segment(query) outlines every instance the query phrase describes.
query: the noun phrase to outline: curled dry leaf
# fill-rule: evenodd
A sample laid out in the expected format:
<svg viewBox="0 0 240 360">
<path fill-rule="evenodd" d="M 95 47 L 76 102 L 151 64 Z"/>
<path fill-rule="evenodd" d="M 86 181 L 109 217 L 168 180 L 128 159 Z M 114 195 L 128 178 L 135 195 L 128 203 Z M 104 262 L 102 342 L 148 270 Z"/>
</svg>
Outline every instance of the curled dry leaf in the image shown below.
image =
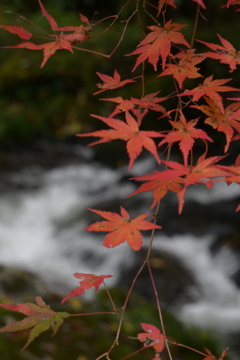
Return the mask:
<svg viewBox="0 0 240 360">
<path fill-rule="evenodd" d="M 71 297 L 74 296 L 78 296 L 83 294 L 85 290 L 87 290 L 93 287 L 95 287 L 96 292 L 97 291 L 100 285 L 101 285 L 105 278 L 109 278 L 113 276 L 109 275 L 100 275 L 100 276 L 92 274 L 79 273 L 75 273 L 74 276 L 80 280 L 79 282 L 80 286 L 77 287 L 72 291 L 65 297 L 62 299 L 61 303 L 63 303 Z"/>
</svg>

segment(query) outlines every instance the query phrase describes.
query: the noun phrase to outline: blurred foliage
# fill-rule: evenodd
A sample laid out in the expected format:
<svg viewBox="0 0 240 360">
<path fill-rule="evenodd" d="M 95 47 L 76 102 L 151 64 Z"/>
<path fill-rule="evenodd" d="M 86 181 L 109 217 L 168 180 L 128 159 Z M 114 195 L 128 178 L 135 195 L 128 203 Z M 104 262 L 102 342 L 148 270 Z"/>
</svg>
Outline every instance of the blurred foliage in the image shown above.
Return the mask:
<svg viewBox="0 0 240 360">
<path fill-rule="evenodd" d="M 88 360 L 96 358 L 108 350 L 114 341 L 118 327 L 120 313 L 113 315 L 93 315 L 71 318 L 66 320 L 55 336 L 51 338 L 51 331 L 42 334 L 22 353 L 20 349 L 24 346 L 28 336 L 28 331 L 24 331 L 17 333 L 9 333 L 1 334 L 0 339 L 0 354 L 4 354 L 4 360 Z M 141 344 L 137 339 L 137 334 L 143 331 L 139 323 L 149 323 L 159 327 L 159 318 L 156 307 L 151 303 L 137 295 L 133 293 L 130 299 L 126 312 L 119 341 L 120 345 L 116 347 L 111 354 L 113 358 L 121 358 L 141 348 Z M 187 328 L 171 315 L 165 312 L 163 314 L 166 327 L 166 331 L 173 341 L 176 339 L 181 343 L 195 348 L 200 351 L 204 351 L 203 345 L 215 354 L 219 354 L 221 350 L 210 332 L 194 328 Z M 48 302 L 44 299 L 55 311 L 68 311 L 72 313 L 89 313 L 101 311 L 112 311 L 110 303 L 105 291 L 99 291 L 94 299 L 88 303 L 77 298 L 72 298 L 64 307 L 59 305 L 61 300 L 56 297 L 50 296 Z M 199 360 L 199 354 L 193 352 L 188 349 L 174 345 L 170 345 L 173 357 L 173 360 L 177 359 L 192 360 Z M 8 321 L 19 320 L 23 317 L 13 312 L 0 309 L 0 326 L 4 325 Z M 115 303 L 116 307 L 121 307 L 127 294 L 121 289 L 115 288 L 110 291 Z M 154 358 L 154 351 L 151 349 L 146 349 L 131 358 L 141 360 Z M 168 355 L 163 353 L 161 358 L 165 359 Z"/>
<path fill-rule="evenodd" d="M 96 121 L 90 118 L 89 113 L 98 113 L 100 105 L 103 113 L 107 103 L 100 104 L 97 97 L 92 97 L 92 93 L 97 89 L 95 84 L 100 82 L 96 71 L 113 73 L 114 69 L 122 63 L 117 57 L 110 62 L 101 56 L 82 51 L 76 50 L 74 55 L 67 51 L 57 51 L 57 58 L 51 57 L 44 68 L 40 69 L 42 58 L 42 51 L 29 51 L 25 49 L 1 49 L 0 74 L 1 78 L 0 89 L 0 102 L 1 108 L 0 135 L 1 145 L 10 145 L 18 142 L 22 144 L 27 141 L 34 141 L 38 138 L 64 138 L 70 135 L 74 135 L 82 129 L 83 123 L 86 130 L 90 130 Z M 37 2 L 23 3 L 18 1 L 12 2 L 4 1 L 0 6 L 0 24 L 21 26 L 39 36 L 44 35 L 39 29 L 35 28 L 35 24 L 45 31 L 50 33 L 49 25 L 42 15 Z M 53 2 L 48 1 L 47 11 L 54 16 L 60 26 L 69 25 L 79 25 L 79 4 L 72 2 L 67 5 L 65 1 Z M 107 29 L 99 24 L 98 30 L 90 33 L 92 39 L 88 41 L 89 49 L 106 54 L 111 52 L 121 36 L 123 24 L 119 28 L 106 32 L 102 37 L 95 37 L 97 33 Z M 1 46 L 16 45 L 19 41 L 18 37 L 1 30 Z M 94 2 L 86 1 L 81 8 L 81 12 L 95 21 L 94 10 L 98 8 Z M 106 5 L 106 2 L 102 1 L 103 10 L 96 20 L 114 13 L 114 9 Z M 133 35 L 128 45 L 130 53 L 136 40 Z M 128 31 L 134 34 L 134 30 L 130 24 Z M 121 71 L 121 77 L 130 76 L 123 73 L 124 66 Z M 30 22 L 15 14 L 27 17 Z M 2 13 L 7 10 L 15 13 Z"/>
</svg>

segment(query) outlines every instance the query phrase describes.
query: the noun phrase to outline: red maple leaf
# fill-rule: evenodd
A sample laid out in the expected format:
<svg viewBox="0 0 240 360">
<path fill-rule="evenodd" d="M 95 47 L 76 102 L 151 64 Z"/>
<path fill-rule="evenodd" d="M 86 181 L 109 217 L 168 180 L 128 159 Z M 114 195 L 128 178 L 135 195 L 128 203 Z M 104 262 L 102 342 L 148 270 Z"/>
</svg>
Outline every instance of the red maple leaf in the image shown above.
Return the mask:
<svg viewBox="0 0 240 360">
<path fill-rule="evenodd" d="M 236 66 L 240 64 L 240 51 L 236 51 L 232 44 L 223 38 L 218 34 L 217 34 L 222 44 L 223 45 L 219 45 L 199 40 L 196 41 L 203 43 L 210 48 L 216 52 L 208 52 L 204 53 L 205 56 L 211 58 L 215 59 L 220 60 L 221 63 L 228 64 L 230 68 L 229 72 L 231 72 L 237 68 L 238 67 Z"/>
<path fill-rule="evenodd" d="M 156 96 L 160 91 L 154 93 L 145 95 L 145 96 L 140 99 L 134 98 L 132 96 L 130 100 L 125 100 L 121 97 L 120 96 L 113 98 L 103 98 L 99 100 L 107 101 L 111 101 L 119 104 L 111 114 L 110 117 L 112 117 L 117 114 L 122 112 L 131 111 L 132 111 L 135 116 L 139 119 L 139 114 L 138 109 L 141 113 L 145 115 L 148 111 L 149 110 L 151 110 L 159 112 L 166 113 L 166 109 L 162 106 L 157 103 L 164 101 L 168 99 L 168 97 L 158 97 Z M 147 110 L 145 113 L 141 110 Z M 139 127 L 141 122 L 140 120 L 140 124 L 138 120 L 138 122 Z"/>
<path fill-rule="evenodd" d="M 230 119 L 235 118 L 240 115 L 240 107 L 237 111 L 232 114 L 228 120 L 232 120 Z M 226 98 L 229 100 L 233 100 L 240 101 L 240 98 Z M 233 139 L 231 140 L 235 140 L 239 139 L 239 135 L 238 135 Z"/>
<path fill-rule="evenodd" d="M 153 202 L 150 208 L 153 208 L 158 202 L 161 199 L 166 195 L 168 191 L 178 192 L 182 189 L 182 185 L 181 185 L 184 181 L 181 176 L 185 172 L 181 170 L 171 170 L 155 171 L 154 169 L 154 174 L 148 174 L 141 176 L 133 178 L 130 180 L 141 181 L 147 181 L 147 183 L 142 184 L 137 190 L 128 196 L 129 197 L 142 192 L 152 191 Z"/>
<path fill-rule="evenodd" d="M 174 2 L 174 0 L 159 0 L 158 5 L 158 9 L 157 18 L 161 12 L 161 11 L 165 5 L 166 6 L 169 5 L 176 9 L 177 9 L 177 7 Z"/>
<path fill-rule="evenodd" d="M 24 350 L 37 336 L 51 327 L 53 330 L 53 336 L 62 324 L 64 319 L 72 315 L 66 312 L 56 312 L 51 309 L 49 305 L 46 305 L 41 297 L 36 297 L 36 304 L 31 303 L 17 304 L 0 304 L 1 307 L 14 311 L 20 312 L 27 316 L 27 317 L 22 320 L 18 321 L 14 321 L 1 328 L 0 332 L 15 332 L 32 328 L 29 335 L 28 340 L 22 350 Z"/>
<path fill-rule="evenodd" d="M 193 65 L 190 67 L 188 67 L 184 64 L 179 64 L 166 64 L 167 68 L 157 77 L 159 77 L 167 75 L 173 75 L 173 76 L 177 81 L 179 85 L 180 89 L 181 89 L 183 85 L 183 81 L 187 78 L 195 78 L 202 77 L 202 75 L 198 73 L 199 68 L 198 68 Z"/>
<path fill-rule="evenodd" d="M 174 58 L 180 58 L 180 60 L 178 64 L 166 64 L 167 68 L 157 77 L 168 75 L 173 75 L 173 76 L 178 82 L 180 89 L 182 88 L 183 82 L 186 78 L 195 78 L 202 77 L 202 75 L 198 73 L 199 68 L 195 67 L 195 65 L 201 62 L 205 59 L 205 56 L 201 55 L 194 54 L 195 50 L 191 49 L 187 49 L 189 50 L 179 52 Z"/>
<path fill-rule="evenodd" d="M 42 15 L 46 17 L 54 33 L 49 35 L 50 39 L 55 38 L 55 40 L 47 43 L 41 44 L 37 44 L 30 42 L 24 42 L 14 46 L 6 46 L 3 48 L 26 48 L 32 50 L 43 50 L 44 57 L 40 67 L 42 68 L 46 63 L 50 56 L 52 56 L 57 50 L 61 49 L 65 49 L 73 53 L 72 45 L 81 43 L 88 38 L 88 32 L 91 27 L 87 18 L 80 13 L 80 19 L 90 25 L 86 27 L 81 26 L 77 27 L 68 26 L 59 28 L 57 23 L 53 17 L 47 12 L 42 3 L 41 0 L 38 0 L 40 6 L 42 11 Z M 20 38 L 28 40 L 33 35 L 24 29 L 20 27 L 12 26 L 2 26 L 2 28 L 6 30 L 19 36 Z M 73 29 L 74 33 L 72 34 L 65 34 L 61 31 L 68 31 Z M 60 31 L 60 34 L 56 34 L 55 31 Z"/>
<path fill-rule="evenodd" d="M 142 151 L 143 147 L 147 149 L 154 156 L 158 163 L 160 163 L 160 159 L 157 152 L 157 148 L 154 142 L 151 138 L 163 136 L 159 132 L 153 131 L 140 131 L 137 121 L 126 110 L 126 122 L 116 119 L 110 117 L 108 118 L 96 115 L 90 115 L 102 121 L 112 128 L 108 130 L 101 130 L 89 133 L 83 134 L 77 134 L 77 136 L 85 137 L 90 136 L 103 138 L 93 143 L 88 145 L 91 146 L 101 143 L 108 142 L 112 140 L 119 139 L 123 140 L 127 142 L 127 150 L 130 160 L 129 164 L 129 168 L 131 169 L 136 159 Z"/>
<path fill-rule="evenodd" d="M 121 82 L 121 78 L 118 72 L 115 69 L 113 76 L 114 77 L 96 72 L 96 73 L 104 83 L 102 84 L 96 84 L 98 88 L 103 89 L 92 94 L 95 95 L 107 90 L 110 90 L 118 88 L 123 86 L 128 83 L 137 82 L 134 80 L 130 79 L 122 80 Z"/>
<path fill-rule="evenodd" d="M 140 215 L 134 219 L 131 220 L 128 212 L 122 207 L 120 209 L 121 215 L 112 212 L 89 209 L 90 211 L 94 212 L 103 217 L 106 221 L 97 222 L 87 227 L 86 230 L 91 231 L 98 231 L 109 232 L 104 240 L 103 245 L 109 248 L 117 246 L 126 241 L 131 248 L 136 251 L 140 250 L 143 242 L 141 234 L 139 230 L 145 230 L 160 229 L 161 227 L 157 225 L 153 224 L 146 220 L 148 213 Z"/>
<path fill-rule="evenodd" d="M 160 146 L 166 143 L 170 144 L 179 141 L 179 147 L 183 155 L 184 161 L 184 165 L 187 165 L 188 155 L 191 150 L 193 146 L 195 141 L 194 139 L 200 139 L 207 140 L 212 142 L 213 141 L 206 133 L 206 132 L 200 129 L 196 129 L 195 126 L 200 118 L 192 120 L 187 122 L 185 117 L 181 112 L 179 122 L 169 121 L 175 130 L 169 131 L 167 135 L 165 135 L 163 140 L 159 143 L 159 147 Z"/>
<path fill-rule="evenodd" d="M 74 296 L 78 296 L 83 294 L 85 290 L 87 290 L 93 287 L 94 287 L 97 292 L 100 285 L 101 285 L 105 278 L 109 278 L 113 276 L 109 275 L 102 275 L 98 276 L 93 274 L 77 273 L 72 274 L 77 278 L 80 279 L 79 283 L 80 285 L 70 292 L 67 296 L 62 299 L 61 303 L 63 303 L 71 297 Z"/>
<path fill-rule="evenodd" d="M 213 184 L 213 179 L 221 176 L 225 176 L 229 175 L 229 170 L 221 166 L 215 165 L 214 164 L 222 159 L 222 157 L 214 156 L 215 157 L 205 158 L 205 152 L 198 160 L 196 166 L 186 166 L 174 161 L 162 161 L 171 169 L 160 171 L 154 171 L 154 174 L 149 174 L 133 178 L 133 180 L 140 181 L 147 181 L 147 183 L 143 184 L 133 193 L 128 196 L 131 196 L 143 192 L 152 191 L 153 201 L 151 208 L 152 208 L 157 204 L 159 200 L 165 196 L 169 190 L 177 193 L 179 200 L 179 213 L 181 213 L 184 205 L 184 197 L 187 186 L 199 183 L 204 184 L 209 188 L 211 188 Z"/>
<path fill-rule="evenodd" d="M 21 38 L 25 40 L 26 40 L 30 39 L 33 35 L 29 32 L 21 27 L 15 26 L 13 26 L 1 25 L 2 28 L 9 32 L 17 35 Z"/>
<path fill-rule="evenodd" d="M 240 133 L 240 110 L 238 114 L 237 111 L 240 107 L 240 102 L 233 103 L 226 108 L 222 114 L 219 108 L 214 102 L 214 101 L 208 98 L 204 98 L 209 105 L 191 106 L 200 110 L 208 116 L 204 121 L 207 124 L 211 126 L 221 132 L 224 132 L 226 136 L 226 144 L 224 150 L 225 154 L 228 150 L 229 146 L 234 134 L 234 129 Z"/>
<path fill-rule="evenodd" d="M 206 96 L 213 100 L 215 103 L 220 109 L 223 114 L 224 110 L 222 102 L 222 98 L 219 94 L 218 92 L 239 91 L 240 91 L 240 89 L 228 86 L 221 86 L 232 79 L 224 79 L 212 80 L 213 76 L 214 75 L 212 75 L 204 79 L 203 85 L 201 84 L 195 88 L 191 90 L 187 90 L 181 94 L 177 95 L 180 96 L 185 96 L 192 95 L 192 100 L 197 102 L 202 96 Z"/>
<path fill-rule="evenodd" d="M 183 64 L 186 66 L 190 66 L 193 64 L 195 65 L 201 62 L 205 59 L 205 55 L 203 54 L 197 54 L 195 53 L 195 49 L 181 49 L 174 57 L 173 55 L 174 60 L 176 58 L 181 59 L 181 64 Z"/>
<path fill-rule="evenodd" d="M 180 25 L 182 24 L 172 23 L 170 19 L 164 27 L 153 26 L 149 26 L 148 29 L 152 31 L 139 43 L 136 50 L 126 56 L 140 54 L 132 71 L 134 71 L 140 64 L 146 60 L 153 65 L 155 72 L 157 69 L 157 65 L 160 56 L 162 59 L 162 69 L 166 68 L 165 67 L 167 57 L 170 55 L 171 47 L 171 43 L 183 44 L 189 48 L 191 47 L 184 37 L 178 30 L 179 30 L 187 25 Z"/>
<path fill-rule="evenodd" d="M 54 18 L 47 12 L 42 3 L 40 0 L 38 0 L 40 7 L 41 7 L 42 15 L 46 17 L 49 23 L 50 24 L 53 31 L 58 30 L 58 25 Z"/>
<path fill-rule="evenodd" d="M 216 179 L 215 178 L 226 176 L 230 173 L 218 165 L 214 165 L 215 163 L 220 161 L 223 157 L 217 156 L 206 158 L 206 152 L 201 156 L 200 156 L 195 166 L 186 166 L 174 161 L 163 161 L 166 165 L 174 170 L 178 171 L 182 174 L 183 178 L 183 186 L 179 192 L 177 193 L 179 201 L 179 215 L 182 211 L 184 203 L 184 199 L 185 193 L 187 186 L 192 185 L 199 183 L 204 184 L 208 188 L 212 187 L 213 183 Z"/>
<path fill-rule="evenodd" d="M 228 172 L 228 174 L 225 179 L 226 183 L 229 185 L 233 182 L 239 183 L 240 185 L 240 155 L 238 155 L 234 165 L 228 166 L 220 166 L 221 169 L 227 172 Z M 240 204 L 239 204 L 236 209 L 235 212 L 240 211 Z"/>
<path fill-rule="evenodd" d="M 224 7 L 230 8 L 228 7 L 233 6 L 240 5 L 240 1 L 238 0 L 228 0 L 226 4 L 227 5 L 221 6 Z M 240 11 L 240 9 L 239 9 L 235 11 Z"/>
<path fill-rule="evenodd" d="M 230 166 L 220 166 L 220 168 L 224 170 L 228 173 L 225 179 L 228 185 L 229 185 L 233 182 L 240 183 L 240 156 L 239 154 L 234 164 Z"/>
<path fill-rule="evenodd" d="M 192 0 L 192 1 L 197 3 L 202 7 L 205 9 L 206 9 L 206 7 L 204 3 L 203 4 L 203 0 Z"/>
<path fill-rule="evenodd" d="M 207 354 L 206 358 L 205 356 L 203 360 L 217 360 L 217 359 L 211 352 L 211 351 L 206 348 L 205 349 L 207 353 Z M 226 356 L 228 349 L 228 348 L 224 350 L 223 351 L 222 353 L 218 359 L 219 360 L 224 360 L 222 359 Z"/>
<path fill-rule="evenodd" d="M 7 46 L 3 48 L 26 48 L 30 50 L 43 50 L 43 54 L 44 54 L 43 60 L 40 66 L 42 68 L 46 63 L 50 56 L 51 56 L 59 49 L 64 49 L 68 50 L 73 53 L 73 50 L 71 44 L 67 41 L 63 39 L 63 35 L 59 35 L 58 38 L 56 37 L 57 40 L 53 42 L 38 45 L 30 42 L 24 42 L 18 45 L 14 46 Z"/>
<path fill-rule="evenodd" d="M 142 329 L 146 332 L 142 333 L 139 333 L 138 336 L 139 341 L 143 342 L 144 344 L 144 346 L 150 346 L 154 348 L 154 349 L 157 353 L 161 353 L 164 349 L 165 341 L 165 337 L 160 331 L 158 328 L 150 324 L 142 323 L 141 324 Z"/>
</svg>

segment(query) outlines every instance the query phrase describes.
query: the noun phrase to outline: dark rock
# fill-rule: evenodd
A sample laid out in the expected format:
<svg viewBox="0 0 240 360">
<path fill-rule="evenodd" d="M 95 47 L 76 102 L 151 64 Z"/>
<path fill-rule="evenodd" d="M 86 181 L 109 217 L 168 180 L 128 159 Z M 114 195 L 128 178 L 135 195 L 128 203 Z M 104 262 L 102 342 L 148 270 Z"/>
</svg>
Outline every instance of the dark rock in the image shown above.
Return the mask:
<svg viewBox="0 0 240 360">
<path fill-rule="evenodd" d="M 1 169 L 0 188 L 0 192 L 5 192 L 36 189 L 43 185 L 42 177 L 47 170 L 53 169 L 59 167 L 63 167 L 67 165 L 83 163 L 93 157 L 92 151 L 75 143 L 71 144 L 65 141 L 54 141 L 50 142 L 44 141 L 39 141 L 29 148 L 17 148 L 0 149 L 0 165 Z"/>
<path fill-rule="evenodd" d="M 59 297 L 52 293 L 49 288 L 45 285 L 43 281 L 35 275 L 25 270 L 20 269 L 6 266 L 0 265 L 0 298 L 10 298 L 12 303 L 21 302 L 35 302 L 35 297 L 38 296 L 44 297 L 44 302 L 47 298 L 49 299 Z"/>
<path fill-rule="evenodd" d="M 180 261 L 180 260 L 173 255 L 162 251 L 161 252 L 154 250 L 151 254 L 150 264 L 154 280 L 157 290 L 159 298 L 163 307 L 168 309 L 182 304 L 188 302 L 194 301 L 196 293 L 196 284 L 192 274 L 184 266 Z M 138 272 L 146 256 L 146 250 L 141 250 L 134 254 L 133 265 L 122 271 L 119 284 L 125 288 L 129 288 L 132 283 L 134 278 Z M 146 264 L 139 276 L 134 286 L 134 291 L 141 295 L 150 301 L 155 301 L 155 295 L 150 276 L 147 264 Z"/>
<path fill-rule="evenodd" d="M 213 257 L 217 257 L 224 249 L 228 251 L 229 256 L 229 260 L 232 264 L 233 265 L 229 268 L 231 269 L 228 275 L 229 275 L 230 279 L 239 287 L 240 287 L 240 229 L 233 232 L 227 232 L 223 235 L 217 238 L 215 242 L 213 242 L 210 248 Z"/>
<path fill-rule="evenodd" d="M 183 211 L 181 215 L 178 214 L 177 207 L 177 203 L 174 207 L 174 202 L 166 197 L 161 204 L 161 210 L 159 218 L 159 223 L 164 225 L 163 230 L 167 235 L 171 236 L 175 234 L 185 234 L 183 233 L 193 234 L 196 236 L 203 236 L 207 234 L 221 235 L 222 234 L 236 231 L 239 227 L 239 213 L 235 212 L 235 210 L 240 202 L 240 198 L 221 200 L 208 204 L 202 204 L 193 200 L 187 200 L 184 205 Z"/>
</svg>

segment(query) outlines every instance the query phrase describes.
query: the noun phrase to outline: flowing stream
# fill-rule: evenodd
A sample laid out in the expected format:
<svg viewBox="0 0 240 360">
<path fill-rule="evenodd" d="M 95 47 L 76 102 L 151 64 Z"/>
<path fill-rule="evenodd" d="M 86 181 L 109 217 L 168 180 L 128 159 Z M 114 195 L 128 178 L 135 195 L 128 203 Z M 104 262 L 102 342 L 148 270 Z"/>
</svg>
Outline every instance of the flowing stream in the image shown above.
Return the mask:
<svg viewBox="0 0 240 360">
<path fill-rule="evenodd" d="M 78 272 L 113 275 L 113 279 L 106 279 L 110 287 L 120 280 L 120 271 L 126 264 L 129 268 L 133 260 L 133 252 L 125 243 L 114 249 L 108 249 L 102 246 L 103 233 L 98 234 L 84 231 L 84 227 L 97 220 L 87 208 L 93 208 L 103 210 L 114 207 L 115 211 L 119 211 L 119 205 L 126 207 L 132 216 L 136 216 L 141 212 L 147 212 L 151 202 L 149 193 L 125 198 L 136 189 L 134 183 L 125 180 L 130 177 L 125 166 L 114 171 L 99 163 L 86 161 L 78 164 L 68 165 L 50 170 L 33 171 L 32 167 L 9 175 L 9 180 L 13 181 L 14 177 L 29 184 L 38 182 L 38 186 L 26 186 L 24 190 L 2 191 L 0 203 L 0 264 L 22 268 L 37 274 L 41 278 L 55 291 L 63 295 L 78 284 L 72 274 Z M 234 211 L 239 200 L 239 185 L 228 186 L 220 181 L 210 190 L 193 186 L 186 193 L 186 211 L 180 218 L 172 207 L 177 208 L 177 199 L 174 193 L 163 204 L 163 215 L 159 222 L 164 228 L 156 234 L 154 250 L 168 254 L 179 261 L 194 279 L 194 284 L 191 288 L 192 300 L 171 307 L 176 315 L 188 323 L 205 327 L 222 328 L 227 331 L 240 331 L 240 292 L 239 285 L 240 257 L 238 252 L 225 244 L 218 246 L 217 238 L 239 230 L 239 215 Z M 154 164 L 151 160 L 146 159 L 136 163 L 130 176 L 136 176 L 152 171 Z M 220 212 L 221 218 L 207 219 Z M 147 231 L 144 235 L 145 247 L 148 240 Z M 238 246 L 240 243 L 240 232 L 238 232 Z M 210 206 L 210 214 L 205 213 Z"/>
</svg>

